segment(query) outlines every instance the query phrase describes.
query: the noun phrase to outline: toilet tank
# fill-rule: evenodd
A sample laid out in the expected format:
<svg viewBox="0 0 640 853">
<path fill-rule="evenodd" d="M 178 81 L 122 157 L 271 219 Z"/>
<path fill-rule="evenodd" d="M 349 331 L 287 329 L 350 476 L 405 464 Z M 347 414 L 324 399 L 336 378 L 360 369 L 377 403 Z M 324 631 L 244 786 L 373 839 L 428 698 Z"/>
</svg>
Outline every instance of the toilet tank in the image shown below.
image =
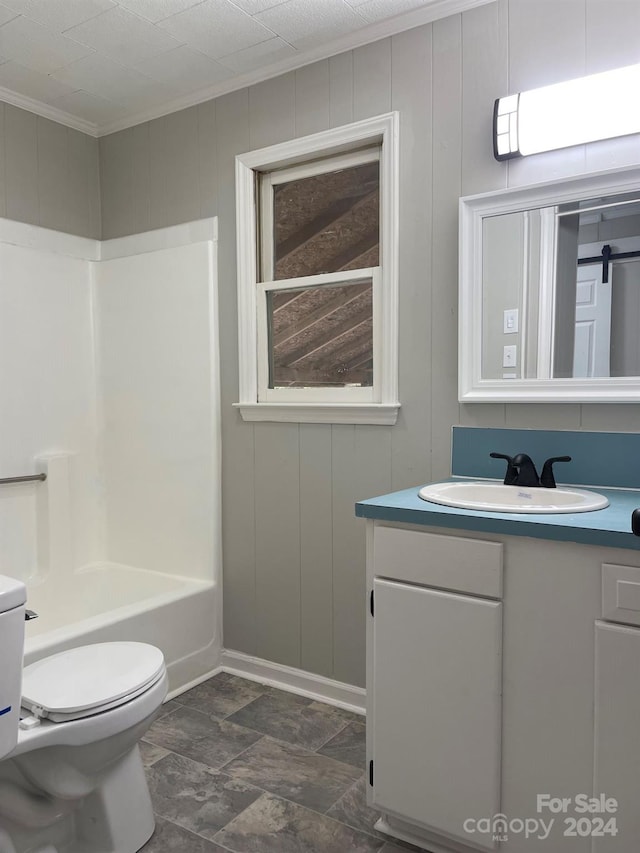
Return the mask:
<svg viewBox="0 0 640 853">
<path fill-rule="evenodd" d="M 0 575 L 0 760 L 12 751 L 17 743 L 20 712 L 22 667 L 23 662 L 24 631 L 26 590 L 24 584 L 11 578 Z"/>
</svg>

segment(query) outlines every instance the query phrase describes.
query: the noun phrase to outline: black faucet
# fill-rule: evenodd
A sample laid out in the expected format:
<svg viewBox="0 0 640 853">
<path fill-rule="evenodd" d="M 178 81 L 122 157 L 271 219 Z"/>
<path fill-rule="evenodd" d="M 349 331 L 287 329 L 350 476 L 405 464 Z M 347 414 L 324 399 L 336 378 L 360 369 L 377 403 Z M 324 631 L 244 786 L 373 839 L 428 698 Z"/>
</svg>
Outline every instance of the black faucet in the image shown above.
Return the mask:
<svg viewBox="0 0 640 853">
<path fill-rule="evenodd" d="M 541 477 L 539 477 L 532 459 L 526 454 L 520 453 L 513 457 L 503 454 L 493 452 L 489 454 L 493 458 L 503 459 L 507 461 L 507 468 L 503 484 L 527 487 L 534 487 L 557 488 L 553 472 L 553 463 L 561 461 L 571 461 L 571 457 L 567 456 L 555 457 L 550 458 L 545 461 Z"/>
<path fill-rule="evenodd" d="M 513 458 L 512 463 L 518 472 L 515 486 L 532 487 L 540 487 L 540 480 L 534 464 L 531 458 L 526 454 L 520 453 Z"/>
<path fill-rule="evenodd" d="M 533 462 L 528 454 L 520 453 L 513 457 L 503 454 L 491 452 L 490 457 L 504 459 L 508 462 L 504 482 L 505 485 L 511 485 L 529 487 L 536 487 L 540 486 L 540 480 Z"/>
</svg>

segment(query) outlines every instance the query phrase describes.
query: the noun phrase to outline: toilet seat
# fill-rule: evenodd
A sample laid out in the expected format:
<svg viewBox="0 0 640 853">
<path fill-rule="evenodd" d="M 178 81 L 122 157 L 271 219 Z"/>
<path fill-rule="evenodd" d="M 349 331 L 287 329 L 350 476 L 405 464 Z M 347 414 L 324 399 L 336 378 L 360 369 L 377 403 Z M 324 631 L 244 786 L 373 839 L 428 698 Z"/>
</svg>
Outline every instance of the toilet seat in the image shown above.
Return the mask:
<svg viewBox="0 0 640 853">
<path fill-rule="evenodd" d="M 30 714 L 56 722 L 67 722 L 98 714 L 126 703 L 148 690 L 165 675 L 164 658 L 160 650 L 148 644 L 132 642 L 111 642 L 80 647 L 51 656 L 26 667 L 23 672 L 22 705 Z"/>
</svg>

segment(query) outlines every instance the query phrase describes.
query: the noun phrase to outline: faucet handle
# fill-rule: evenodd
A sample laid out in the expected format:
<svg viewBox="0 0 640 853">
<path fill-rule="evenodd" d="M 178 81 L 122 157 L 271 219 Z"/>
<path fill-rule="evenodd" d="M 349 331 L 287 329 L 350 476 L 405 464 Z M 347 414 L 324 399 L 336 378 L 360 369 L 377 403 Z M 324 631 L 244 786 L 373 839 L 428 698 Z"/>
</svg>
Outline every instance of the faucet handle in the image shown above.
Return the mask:
<svg viewBox="0 0 640 853">
<path fill-rule="evenodd" d="M 553 470 L 553 464 L 556 462 L 569 462 L 573 459 L 569 456 L 559 456 L 557 457 L 552 457 L 546 460 L 544 464 L 542 473 L 540 478 L 540 482 L 543 487 L 550 488 L 556 488 L 556 483 Z"/>
<path fill-rule="evenodd" d="M 503 459 L 507 461 L 507 467 L 504 480 L 504 485 L 514 485 L 518 475 L 518 471 L 514 466 L 513 458 L 508 455 L 495 452 L 490 452 L 490 458 Z"/>
</svg>

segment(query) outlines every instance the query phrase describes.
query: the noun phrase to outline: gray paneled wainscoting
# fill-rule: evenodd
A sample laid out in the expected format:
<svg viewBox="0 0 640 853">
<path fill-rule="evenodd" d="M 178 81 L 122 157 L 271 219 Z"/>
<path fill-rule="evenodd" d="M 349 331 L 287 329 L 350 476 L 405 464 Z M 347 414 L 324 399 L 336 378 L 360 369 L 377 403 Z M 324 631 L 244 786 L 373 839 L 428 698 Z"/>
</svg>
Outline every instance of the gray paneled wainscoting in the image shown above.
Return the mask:
<svg viewBox="0 0 640 853">
<path fill-rule="evenodd" d="M 459 196 L 640 161 L 636 138 L 629 137 L 502 164 L 492 159 L 491 112 L 496 97 L 558 80 L 639 61 L 637 42 L 640 5 L 606 0 L 499 0 L 493 3 L 406 32 L 100 140 L 103 237 L 112 237 L 216 214 L 220 217 L 220 293 L 222 376 L 224 639 L 226 647 L 358 685 L 364 682 L 364 529 L 352 514 L 355 500 L 448 475 L 451 425 L 458 424 L 490 426 L 607 429 L 635 429 L 640 421 L 638 406 L 457 404 L 457 213 Z M 400 111 L 400 417 L 395 427 L 270 424 L 245 424 L 233 406 L 238 394 L 237 323 L 235 275 L 234 154 L 388 111 Z"/>
<path fill-rule="evenodd" d="M 80 132 L 0 101 L 0 217 L 92 238 L 101 237 L 98 140 Z"/>
</svg>

